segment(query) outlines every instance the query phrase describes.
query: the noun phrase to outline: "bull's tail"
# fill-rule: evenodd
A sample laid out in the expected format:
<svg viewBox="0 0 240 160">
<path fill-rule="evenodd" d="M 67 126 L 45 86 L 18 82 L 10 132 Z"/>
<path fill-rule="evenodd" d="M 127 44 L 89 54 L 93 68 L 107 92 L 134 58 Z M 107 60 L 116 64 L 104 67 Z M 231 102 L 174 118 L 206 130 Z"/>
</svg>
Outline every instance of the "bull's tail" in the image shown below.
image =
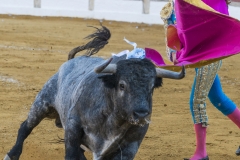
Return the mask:
<svg viewBox="0 0 240 160">
<path fill-rule="evenodd" d="M 110 39 L 111 35 L 110 31 L 107 27 L 103 26 L 100 29 L 92 26 L 89 26 L 97 29 L 97 31 L 92 34 L 91 34 L 84 38 L 87 39 L 92 39 L 91 41 L 86 44 L 82 46 L 79 46 L 71 50 L 68 55 L 68 60 L 73 59 L 76 54 L 81 51 L 86 50 L 88 51 L 85 54 L 85 55 L 90 56 L 96 54 L 100 49 L 104 48 L 105 45 L 108 44 L 108 40 Z"/>
</svg>

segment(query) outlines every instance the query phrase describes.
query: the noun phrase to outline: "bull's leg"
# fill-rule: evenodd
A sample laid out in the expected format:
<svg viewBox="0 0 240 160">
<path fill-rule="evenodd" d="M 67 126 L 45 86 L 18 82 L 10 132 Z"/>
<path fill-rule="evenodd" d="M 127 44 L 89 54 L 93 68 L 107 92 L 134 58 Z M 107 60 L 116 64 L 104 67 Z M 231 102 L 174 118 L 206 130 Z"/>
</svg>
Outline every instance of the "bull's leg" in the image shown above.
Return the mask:
<svg viewBox="0 0 240 160">
<path fill-rule="evenodd" d="M 118 144 L 118 149 L 115 153 L 108 155 L 105 156 L 101 159 L 104 160 L 133 160 L 138 150 L 145 135 L 149 126 L 150 125 L 144 125 L 146 126 L 142 127 L 135 126 L 128 130 L 127 134 L 126 132 L 126 138 L 125 136 L 123 140 L 122 138 L 122 145 Z"/>
<path fill-rule="evenodd" d="M 18 134 L 16 143 L 15 144 L 8 154 L 5 156 L 4 160 L 18 160 L 22 152 L 23 144 L 24 141 L 31 132 L 32 130 L 32 128 L 27 127 L 27 120 L 25 121 L 21 124 L 19 131 L 18 129 Z"/>
<path fill-rule="evenodd" d="M 52 107 L 49 106 L 48 103 L 44 102 L 35 101 L 35 102 L 32 106 L 30 112 L 29 112 L 27 120 L 24 121 L 21 125 L 19 131 L 18 129 L 18 134 L 16 142 L 12 149 L 11 149 L 5 157 L 4 160 L 18 160 L 22 152 L 23 144 L 24 140 L 26 139 L 33 129 L 35 127 L 51 112 L 53 111 Z"/>
<path fill-rule="evenodd" d="M 81 139 L 83 135 L 83 131 L 81 128 L 79 121 L 72 118 L 70 118 L 67 120 L 67 124 L 65 130 L 65 160 L 86 160 L 86 158 L 84 154 L 84 150 L 80 147 L 81 143 Z"/>
<path fill-rule="evenodd" d="M 133 160 L 139 148 L 141 141 L 136 141 L 138 142 L 131 143 L 126 147 L 122 150 L 124 151 L 121 150 L 117 156 L 113 158 L 113 160 L 117 160 L 119 156 L 120 157 L 121 157 L 122 160 L 126 159 L 127 160 Z"/>
<path fill-rule="evenodd" d="M 122 149 L 119 145 L 119 148 L 116 154 L 115 152 L 115 155 L 110 157 L 104 157 L 103 160 L 133 160 L 138 150 L 140 143 L 141 142 L 135 142 L 128 144 L 128 145 L 123 148 Z"/>
</svg>

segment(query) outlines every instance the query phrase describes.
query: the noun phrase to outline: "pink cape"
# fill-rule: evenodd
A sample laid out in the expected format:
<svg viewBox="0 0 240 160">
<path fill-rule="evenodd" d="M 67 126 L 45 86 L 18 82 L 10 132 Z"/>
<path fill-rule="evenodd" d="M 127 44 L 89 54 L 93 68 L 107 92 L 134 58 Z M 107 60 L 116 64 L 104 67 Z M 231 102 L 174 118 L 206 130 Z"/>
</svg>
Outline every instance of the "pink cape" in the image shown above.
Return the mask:
<svg viewBox="0 0 240 160">
<path fill-rule="evenodd" d="M 174 70 L 178 70 L 182 65 L 189 67 L 199 67 L 216 61 L 236 54 L 240 53 L 240 21 L 229 16 L 225 0 L 202 0 L 211 7 L 217 11 L 212 11 L 201 8 L 191 4 L 183 0 L 175 0 L 175 9 L 177 21 L 176 32 L 173 32 L 167 36 L 168 46 L 171 48 L 178 50 L 177 53 L 177 59 L 178 63 L 174 65 L 167 65 L 163 60 L 160 54 L 156 51 L 150 48 L 146 48 L 146 57 L 150 59 L 158 67 L 169 68 Z M 180 49 L 178 44 L 178 43 L 182 44 Z M 176 45 L 179 48 L 176 49 Z"/>
</svg>

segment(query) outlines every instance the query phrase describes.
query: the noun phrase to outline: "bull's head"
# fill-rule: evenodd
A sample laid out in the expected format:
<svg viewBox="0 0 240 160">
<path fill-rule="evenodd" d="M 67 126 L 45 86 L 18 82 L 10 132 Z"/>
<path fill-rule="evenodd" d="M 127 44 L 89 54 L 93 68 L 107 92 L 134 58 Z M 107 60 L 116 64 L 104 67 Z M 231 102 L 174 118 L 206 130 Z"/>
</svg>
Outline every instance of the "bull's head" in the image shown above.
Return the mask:
<svg viewBox="0 0 240 160">
<path fill-rule="evenodd" d="M 185 71 L 184 66 L 180 73 L 157 68 L 147 59 L 131 59 L 118 61 L 116 64 L 110 64 L 111 58 L 101 65 L 95 68 L 95 73 L 106 73 L 100 76 L 107 87 L 114 90 L 113 94 L 111 98 L 113 101 L 114 106 L 114 110 L 124 119 L 128 120 L 131 124 L 138 125 L 142 126 L 150 122 L 150 118 L 152 110 L 152 96 L 154 88 L 160 87 L 162 84 L 162 78 L 181 79 L 185 76 Z"/>
</svg>

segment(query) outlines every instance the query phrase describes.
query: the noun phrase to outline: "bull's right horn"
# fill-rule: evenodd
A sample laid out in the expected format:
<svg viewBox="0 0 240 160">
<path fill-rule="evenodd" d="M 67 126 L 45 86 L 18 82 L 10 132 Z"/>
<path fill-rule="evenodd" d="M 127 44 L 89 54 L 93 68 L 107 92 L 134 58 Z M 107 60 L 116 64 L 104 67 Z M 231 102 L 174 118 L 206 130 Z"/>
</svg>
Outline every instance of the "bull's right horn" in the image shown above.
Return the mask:
<svg viewBox="0 0 240 160">
<path fill-rule="evenodd" d="M 116 67 L 117 69 L 116 64 L 109 64 L 112 60 L 112 58 L 108 59 L 107 61 L 100 65 L 95 68 L 94 71 L 97 73 L 116 73 Z"/>
<path fill-rule="evenodd" d="M 181 72 L 174 72 L 172 71 L 159 68 L 156 68 L 157 76 L 158 77 L 164 78 L 177 79 L 181 79 L 185 77 L 185 68 L 183 65 Z"/>
</svg>

